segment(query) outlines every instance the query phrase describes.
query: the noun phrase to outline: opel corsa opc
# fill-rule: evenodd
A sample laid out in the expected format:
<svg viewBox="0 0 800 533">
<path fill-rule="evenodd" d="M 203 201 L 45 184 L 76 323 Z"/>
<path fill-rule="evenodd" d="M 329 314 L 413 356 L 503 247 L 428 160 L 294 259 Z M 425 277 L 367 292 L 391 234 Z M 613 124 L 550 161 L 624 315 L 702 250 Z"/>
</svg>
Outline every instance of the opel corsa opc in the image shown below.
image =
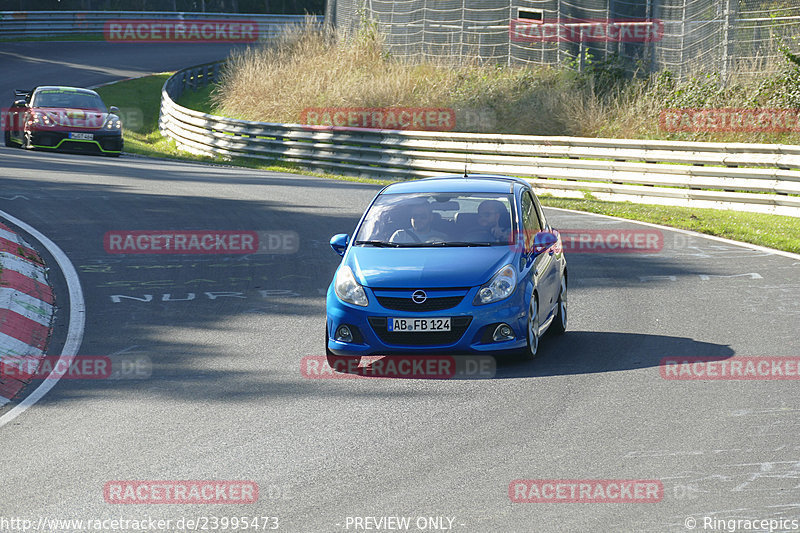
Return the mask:
<svg viewBox="0 0 800 533">
<path fill-rule="evenodd" d="M 334 235 L 329 244 L 343 258 L 327 291 L 326 353 L 331 367 L 357 364 L 364 355 L 480 354 L 523 353 L 530 358 L 535 357 L 541 336 L 549 329 L 562 334 L 567 326 L 567 268 L 559 233 L 549 226 L 536 196 L 525 180 L 496 176 L 454 176 L 402 182 L 389 185 L 378 193 L 358 223 L 353 238 L 345 234 Z"/>
</svg>

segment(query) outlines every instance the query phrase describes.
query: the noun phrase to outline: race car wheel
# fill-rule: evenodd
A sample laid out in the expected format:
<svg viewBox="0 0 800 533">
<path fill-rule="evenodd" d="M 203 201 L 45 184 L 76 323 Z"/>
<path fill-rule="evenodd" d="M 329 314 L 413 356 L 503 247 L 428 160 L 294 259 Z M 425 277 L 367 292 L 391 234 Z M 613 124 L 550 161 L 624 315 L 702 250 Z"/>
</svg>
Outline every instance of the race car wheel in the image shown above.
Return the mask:
<svg viewBox="0 0 800 533">
<path fill-rule="evenodd" d="M 5 131 L 4 134 L 4 138 L 5 146 L 10 147 L 16 147 L 20 146 L 20 145 L 11 139 L 11 135 L 10 131 Z"/>
<path fill-rule="evenodd" d="M 558 335 L 565 334 L 567 327 L 567 313 L 568 309 L 567 290 L 567 278 L 565 273 L 562 277 L 560 290 L 557 305 L 557 314 L 549 330 L 553 332 L 553 334 Z"/>
</svg>

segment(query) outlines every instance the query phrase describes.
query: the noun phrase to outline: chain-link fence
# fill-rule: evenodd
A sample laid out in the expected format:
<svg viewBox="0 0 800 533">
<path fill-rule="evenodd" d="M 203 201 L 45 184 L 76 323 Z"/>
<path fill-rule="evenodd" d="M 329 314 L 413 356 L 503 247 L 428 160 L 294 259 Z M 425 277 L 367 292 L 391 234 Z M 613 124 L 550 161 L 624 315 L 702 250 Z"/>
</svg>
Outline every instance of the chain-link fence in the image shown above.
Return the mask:
<svg viewBox="0 0 800 533">
<path fill-rule="evenodd" d="M 341 33 L 353 32 L 364 24 L 375 24 L 386 39 L 386 44 L 395 57 L 410 59 L 433 59 L 461 63 L 480 60 L 510 64 L 533 64 L 548 65 L 569 63 L 580 69 L 588 58 L 595 61 L 618 57 L 630 68 L 651 71 L 669 70 L 682 79 L 690 73 L 708 72 L 726 75 L 733 70 L 745 73 L 759 73 L 780 58 L 780 45 L 800 46 L 800 2 L 795 0 L 384 0 L 328 0 L 326 18 Z"/>
</svg>

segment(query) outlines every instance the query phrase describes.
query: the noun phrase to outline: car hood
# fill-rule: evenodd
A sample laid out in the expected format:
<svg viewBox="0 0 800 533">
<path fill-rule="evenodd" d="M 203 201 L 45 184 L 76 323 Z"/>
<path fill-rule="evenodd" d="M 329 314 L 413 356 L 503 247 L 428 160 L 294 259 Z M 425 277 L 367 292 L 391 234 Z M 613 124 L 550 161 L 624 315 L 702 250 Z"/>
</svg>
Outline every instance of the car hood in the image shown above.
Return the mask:
<svg viewBox="0 0 800 533">
<path fill-rule="evenodd" d="M 65 128 L 96 129 L 102 128 L 110 114 L 94 109 L 51 108 L 34 108 L 34 111 L 47 115 L 57 126 Z"/>
<path fill-rule="evenodd" d="M 373 288 L 426 288 L 449 287 L 472 287 L 484 284 L 504 265 L 513 262 L 515 255 L 509 246 L 434 248 L 383 248 L 352 246 L 349 251 L 346 263 L 352 270 L 360 284 Z"/>
</svg>

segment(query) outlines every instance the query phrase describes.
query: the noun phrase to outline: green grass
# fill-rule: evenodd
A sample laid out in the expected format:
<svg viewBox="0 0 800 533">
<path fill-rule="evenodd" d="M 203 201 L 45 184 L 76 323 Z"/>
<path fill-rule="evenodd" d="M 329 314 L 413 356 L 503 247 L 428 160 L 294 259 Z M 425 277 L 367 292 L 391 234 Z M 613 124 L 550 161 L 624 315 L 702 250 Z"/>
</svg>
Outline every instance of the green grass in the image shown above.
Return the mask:
<svg viewBox="0 0 800 533">
<path fill-rule="evenodd" d="M 540 197 L 543 205 L 609 215 L 691 230 L 800 254 L 800 218 L 722 210 L 689 208 L 600 201 L 588 195 L 586 199 L 562 199 L 545 195 Z M 178 150 L 174 142 L 163 138 L 158 130 L 158 122 L 161 88 L 170 74 L 164 73 L 109 85 L 98 89 L 105 102 L 123 109 L 140 108 L 143 117 L 142 124 L 134 130 L 124 126 L 125 152 L 155 157 L 220 164 L 281 172 L 288 172 L 326 178 L 383 185 L 394 180 L 359 178 L 308 171 L 297 165 L 278 161 L 257 161 L 239 158 L 227 160 L 221 157 L 214 158 L 194 155 Z M 182 105 L 207 112 L 216 112 L 208 99 L 212 89 L 209 87 L 193 93 L 188 91 L 179 101 Z"/>
<path fill-rule="evenodd" d="M 594 199 L 573 199 L 557 198 L 545 195 L 539 197 L 543 205 L 614 216 L 627 219 L 654 223 L 672 227 L 680 228 L 791 252 L 800 253 L 800 218 L 794 217 L 726 210 L 704 209 L 602 201 Z"/>
<path fill-rule="evenodd" d="M 218 115 L 222 115 L 221 111 L 215 107 L 211 101 L 211 94 L 215 86 L 212 84 L 194 91 L 187 91 L 179 98 L 178 103 L 183 106 L 188 108 L 210 114 Z"/>
</svg>

